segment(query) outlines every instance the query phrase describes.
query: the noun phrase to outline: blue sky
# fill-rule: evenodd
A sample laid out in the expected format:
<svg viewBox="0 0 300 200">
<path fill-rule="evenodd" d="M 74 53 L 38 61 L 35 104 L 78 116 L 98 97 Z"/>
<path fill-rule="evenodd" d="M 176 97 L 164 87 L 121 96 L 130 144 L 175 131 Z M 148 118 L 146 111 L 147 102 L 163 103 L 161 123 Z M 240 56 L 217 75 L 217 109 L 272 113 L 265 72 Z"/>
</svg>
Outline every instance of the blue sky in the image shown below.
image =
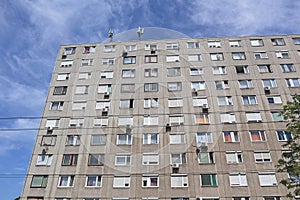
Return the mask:
<svg viewBox="0 0 300 200">
<path fill-rule="evenodd" d="M 212 37 L 290 34 L 300 33 L 300 1 L 296 0 L 200 0 L 196 1 L 190 0 L 90 0 L 1 0 L 0 9 L 0 102 L 0 199 L 6 200 L 13 199 L 21 194 L 22 187 L 37 131 L 7 131 L 11 129 L 39 128 L 39 119 L 24 119 L 17 117 L 41 117 L 58 50 L 61 44 L 100 42 L 106 39 L 108 30 L 111 26 L 116 34 L 139 26 L 146 27 L 161 27 L 171 29 L 193 37 Z"/>
</svg>

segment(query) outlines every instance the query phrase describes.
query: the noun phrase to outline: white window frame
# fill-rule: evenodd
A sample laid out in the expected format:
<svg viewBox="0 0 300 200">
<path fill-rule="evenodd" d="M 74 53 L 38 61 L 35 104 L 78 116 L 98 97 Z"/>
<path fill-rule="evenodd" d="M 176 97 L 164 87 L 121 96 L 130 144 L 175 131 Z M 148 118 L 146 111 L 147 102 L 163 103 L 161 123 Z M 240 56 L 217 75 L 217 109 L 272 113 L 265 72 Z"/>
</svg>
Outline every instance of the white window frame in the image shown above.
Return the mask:
<svg viewBox="0 0 300 200">
<path fill-rule="evenodd" d="M 213 66 L 213 74 L 217 74 L 221 75 L 222 74 L 227 74 L 227 71 L 225 66 Z"/>
<path fill-rule="evenodd" d="M 172 189 L 174 187 L 188 187 L 188 175 L 184 174 L 172 174 L 171 177 L 171 185 Z"/>
<path fill-rule="evenodd" d="M 101 145 L 105 145 L 106 144 L 107 136 L 108 135 L 102 134 L 92 134 L 91 137 L 91 146 Z M 100 138 L 97 138 L 98 137 Z"/>
<path fill-rule="evenodd" d="M 252 142 L 266 142 L 267 140 L 267 139 L 265 131 L 259 130 L 250 130 L 249 133 L 251 141 Z M 253 140 L 251 132 L 252 133 L 258 133 L 258 138 L 259 136 L 258 140 Z"/>
<path fill-rule="evenodd" d="M 158 98 L 145 98 L 144 101 L 144 108 L 157 108 L 158 106 Z"/>
<path fill-rule="evenodd" d="M 129 166 L 131 163 L 131 155 L 129 154 L 117 154 L 115 157 L 115 166 Z"/>
<path fill-rule="evenodd" d="M 58 186 L 57 187 L 65 188 L 68 187 L 74 187 L 75 177 L 74 175 L 60 175 L 59 178 L 58 182 Z M 63 184 L 62 179 L 66 179 L 64 178 L 68 179 L 66 180 L 66 184 Z"/>
<path fill-rule="evenodd" d="M 73 101 L 72 108 L 72 110 L 85 110 L 87 105 L 87 101 Z"/>
<path fill-rule="evenodd" d="M 262 122 L 262 120 L 261 113 L 259 112 L 247 112 L 245 113 L 247 121 L 248 122 Z"/>
<path fill-rule="evenodd" d="M 67 135 L 66 141 L 65 145 L 68 146 L 76 146 L 80 145 L 80 135 Z"/>
<path fill-rule="evenodd" d="M 64 101 L 52 101 L 50 104 L 50 109 L 48 110 L 59 110 L 59 111 L 63 110 L 63 107 Z"/>
<path fill-rule="evenodd" d="M 260 186 L 278 186 L 277 180 L 276 178 L 276 174 L 271 172 L 259 172 L 258 175 Z"/>
<path fill-rule="evenodd" d="M 142 165 L 159 165 L 159 154 L 153 153 L 143 153 L 142 158 Z"/>
<path fill-rule="evenodd" d="M 166 62 L 170 63 L 171 62 L 179 62 L 180 60 L 180 56 L 178 55 L 166 55 Z"/>
<path fill-rule="evenodd" d="M 191 82 L 191 89 L 194 90 L 198 91 L 201 90 L 205 90 L 206 89 L 206 85 L 205 81 L 199 81 L 195 82 Z"/>
<path fill-rule="evenodd" d="M 213 143 L 213 136 L 211 132 L 199 132 L 196 134 L 196 138 L 197 144 L 198 146 L 201 146 L 199 145 L 198 144 L 205 143 L 203 144 Z"/>
<path fill-rule="evenodd" d="M 235 131 L 223 131 L 222 134 L 223 132 L 223 136 L 224 142 L 228 143 L 226 142 L 240 142 L 240 137 L 239 132 Z M 226 134 L 228 134 L 230 138 L 230 141 L 227 141 L 226 138 Z"/>
<path fill-rule="evenodd" d="M 220 113 L 220 117 L 221 123 L 236 123 L 236 117 L 234 113 Z"/>
<path fill-rule="evenodd" d="M 157 175 L 153 175 L 155 174 L 151 175 L 150 174 L 148 175 L 143 175 L 142 180 L 142 185 L 143 189 L 144 187 L 148 187 L 152 188 L 155 187 L 159 187 L 159 176 Z M 156 180 L 156 185 L 152 185 L 152 181 L 155 180 Z"/>
<path fill-rule="evenodd" d="M 234 164 L 243 163 L 242 151 L 226 151 L 225 156 L 226 154 L 226 160 L 227 164 Z"/>
<path fill-rule="evenodd" d="M 219 106 L 228 105 L 233 105 L 232 96 L 218 96 L 217 98 L 218 104 Z"/>
<path fill-rule="evenodd" d="M 82 67 L 87 66 L 92 66 L 94 63 L 94 59 L 82 59 L 81 64 Z"/>
<path fill-rule="evenodd" d="M 223 61 L 224 60 L 224 56 L 223 53 L 210 53 L 210 54 L 211 61 Z"/>
<path fill-rule="evenodd" d="M 191 67 L 190 70 L 190 76 L 196 76 L 204 74 L 203 73 L 203 68 Z"/>
<path fill-rule="evenodd" d="M 129 188 L 130 186 L 130 178 L 132 177 L 128 176 L 115 176 L 113 182 L 113 188 Z"/>
<path fill-rule="evenodd" d="M 119 116 L 118 119 L 118 126 L 124 126 L 131 125 L 132 127 L 133 123 L 133 116 Z"/>
<path fill-rule="evenodd" d="M 187 58 L 188 61 L 191 62 L 198 62 L 202 60 L 201 55 L 202 54 L 189 54 Z"/>
<path fill-rule="evenodd" d="M 103 58 L 102 61 L 102 65 L 114 65 L 115 63 L 115 58 Z"/>
<path fill-rule="evenodd" d="M 256 163 L 268 163 L 272 162 L 272 160 L 271 156 L 270 151 L 254 151 L 254 159 Z"/>
<path fill-rule="evenodd" d="M 132 145 L 132 141 L 133 139 L 132 135 L 128 134 L 118 134 L 117 137 L 117 145 Z M 124 137 L 124 140 L 120 138 L 123 137 Z"/>
<path fill-rule="evenodd" d="M 171 133 L 169 134 L 170 140 L 170 144 L 184 144 L 186 143 L 185 134 L 183 133 Z"/>
<path fill-rule="evenodd" d="M 231 186 L 248 186 L 246 174 L 244 173 L 233 173 L 229 174 L 230 187 Z"/>
<path fill-rule="evenodd" d="M 53 155 L 51 154 L 40 154 L 37 156 L 37 160 L 36 165 L 39 166 L 51 166 L 52 161 L 53 159 Z"/>
<path fill-rule="evenodd" d="M 143 136 L 143 144 L 159 144 L 159 134 L 157 133 L 144 133 Z"/>
<path fill-rule="evenodd" d="M 106 116 L 102 116 L 104 117 L 98 117 L 94 118 L 93 123 L 93 124 L 95 127 L 99 126 L 103 127 L 104 126 L 108 126 L 109 122 L 109 118 Z"/>
<path fill-rule="evenodd" d="M 170 163 L 173 164 L 186 164 L 187 162 L 187 160 L 186 153 L 172 153 L 170 156 Z"/>
<path fill-rule="evenodd" d="M 282 100 L 280 95 L 271 95 L 273 96 L 268 96 L 266 97 L 268 101 L 269 104 L 282 104 Z M 270 103 L 270 100 L 274 101 L 272 102 L 274 103 Z"/>
<path fill-rule="evenodd" d="M 79 85 L 75 86 L 75 94 L 88 94 L 89 86 L 90 85 Z"/>
<path fill-rule="evenodd" d="M 100 75 L 100 79 L 112 79 L 113 77 L 114 72 L 112 71 L 101 71 Z"/>
<path fill-rule="evenodd" d="M 102 186 L 102 176 L 100 175 L 87 175 L 86 178 L 85 187 L 92 188 L 97 188 Z M 92 185 L 90 185 L 91 183 L 88 182 L 90 182 L 89 179 L 91 178 L 95 180 L 92 180 L 91 179 Z"/>
<path fill-rule="evenodd" d="M 60 67 L 65 68 L 72 67 L 73 65 L 73 60 L 62 60 L 60 66 Z"/>
<path fill-rule="evenodd" d="M 123 69 L 122 72 L 122 78 L 134 78 L 135 76 L 135 69 Z"/>
<path fill-rule="evenodd" d="M 71 79 L 70 78 L 70 73 L 58 73 L 57 75 L 57 79 L 55 80 L 59 81 L 63 81 Z"/>
<path fill-rule="evenodd" d="M 70 118 L 69 123 L 69 127 L 83 127 L 84 123 L 84 118 Z"/>
<path fill-rule="evenodd" d="M 78 76 L 78 79 L 81 80 L 86 80 L 91 79 L 91 72 L 80 72 Z"/>
<path fill-rule="evenodd" d="M 197 106 L 202 107 L 205 105 L 207 106 L 208 104 L 207 97 L 193 97 L 193 106 L 195 107 L 199 107 Z"/>
</svg>

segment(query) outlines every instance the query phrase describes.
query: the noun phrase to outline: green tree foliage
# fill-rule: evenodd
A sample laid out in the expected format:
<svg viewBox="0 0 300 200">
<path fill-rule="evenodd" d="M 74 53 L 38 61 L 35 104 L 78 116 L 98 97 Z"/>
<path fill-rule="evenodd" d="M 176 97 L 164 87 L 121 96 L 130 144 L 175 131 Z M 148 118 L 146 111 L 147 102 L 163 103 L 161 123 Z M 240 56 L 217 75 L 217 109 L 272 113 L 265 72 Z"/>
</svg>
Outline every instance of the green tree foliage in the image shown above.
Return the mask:
<svg viewBox="0 0 300 200">
<path fill-rule="evenodd" d="M 291 134 L 292 138 L 288 140 L 285 144 L 282 145 L 284 149 L 288 150 L 282 153 L 282 158 L 278 160 L 277 168 L 279 172 L 285 172 L 289 174 L 288 178 L 281 180 L 280 184 L 282 184 L 287 188 L 289 192 L 288 192 L 287 196 L 291 198 L 295 196 L 300 196 L 300 145 L 299 141 L 300 135 L 300 95 L 293 95 L 293 101 L 289 102 L 285 105 L 281 114 L 287 122 L 286 128 L 289 134 Z"/>
</svg>

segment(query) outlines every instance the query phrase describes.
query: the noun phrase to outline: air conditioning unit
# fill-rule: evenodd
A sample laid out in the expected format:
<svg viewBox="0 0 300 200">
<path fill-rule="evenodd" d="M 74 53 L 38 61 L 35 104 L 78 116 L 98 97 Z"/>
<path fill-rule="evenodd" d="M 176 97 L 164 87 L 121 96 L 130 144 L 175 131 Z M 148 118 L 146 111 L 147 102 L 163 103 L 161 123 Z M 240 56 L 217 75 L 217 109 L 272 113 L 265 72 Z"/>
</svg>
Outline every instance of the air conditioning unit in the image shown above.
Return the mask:
<svg viewBox="0 0 300 200">
<path fill-rule="evenodd" d="M 177 163 L 173 163 L 172 165 L 171 163 L 172 168 L 179 168 L 179 164 Z"/>
<path fill-rule="evenodd" d="M 266 87 L 264 88 L 265 94 L 270 94 L 270 89 L 272 88 L 268 87 Z"/>
<path fill-rule="evenodd" d="M 110 110 L 108 109 L 110 108 L 106 107 L 102 109 L 102 111 L 107 112 Z"/>
<path fill-rule="evenodd" d="M 105 95 L 109 95 L 110 93 L 109 92 L 105 92 Z"/>
<path fill-rule="evenodd" d="M 51 126 L 47 127 L 47 131 L 53 131 L 54 127 L 49 127 Z"/>
</svg>

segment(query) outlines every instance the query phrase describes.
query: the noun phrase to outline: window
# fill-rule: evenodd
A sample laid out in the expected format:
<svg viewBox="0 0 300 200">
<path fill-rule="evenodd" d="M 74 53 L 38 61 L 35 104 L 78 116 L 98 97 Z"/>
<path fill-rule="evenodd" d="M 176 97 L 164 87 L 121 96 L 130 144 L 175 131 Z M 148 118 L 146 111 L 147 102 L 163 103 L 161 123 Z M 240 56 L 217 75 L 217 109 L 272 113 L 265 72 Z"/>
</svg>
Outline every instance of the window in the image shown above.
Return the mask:
<svg viewBox="0 0 300 200">
<path fill-rule="evenodd" d="M 58 87 L 54 87 L 54 90 L 53 95 L 65 95 L 67 92 L 67 86 L 56 86 Z"/>
<path fill-rule="evenodd" d="M 228 89 L 229 87 L 229 85 L 228 80 L 223 80 L 221 81 L 215 81 L 216 89 Z"/>
<path fill-rule="evenodd" d="M 180 82 L 168 82 L 168 91 L 181 91 L 182 89 L 182 83 Z"/>
<path fill-rule="evenodd" d="M 275 54 L 277 58 L 281 59 L 285 59 L 290 58 L 289 52 L 284 50 L 280 50 L 282 51 L 276 51 Z"/>
<path fill-rule="evenodd" d="M 251 95 L 247 96 L 242 96 L 242 101 L 244 105 L 258 104 L 257 103 L 256 96 L 254 95 Z"/>
<path fill-rule="evenodd" d="M 147 126 L 147 125 L 151 126 L 152 125 L 158 125 L 159 121 L 158 123 L 158 120 L 159 119 L 158 116 L 150 115 L 144 115 L 144 121 L 143 125 Z"/>
<path fill-rule="evenodd" d="M 159 179 L 158 175 L 143 175 L 142 180 L 142 187 L 159 187 Z"/>
<path fill-rule="evenodd" d="M 91 145 L 105 145 L 106 143 L 106 135 L 102 135 L 98 134 L 96 135 L 92 135 L 91 138 Z"/>
<path fill-rule="evenodd" d="M 224 60 L 224 58 L 223 53 L 211 53 L 210 56 L 211 60 L 214 61 L 220 61 Z"/>
<path fill-rule="evenodd" d="M 101 176 L 97 175 L 87 175 L 86 178 L 86 182 L 85 186 L 88 187 L 101 187 Z"/>
<path fill-rule="evenodd" d="M 100 78 L 103 79 L 109 79 L 113 78 L 113 71 L 102 71 L 100 74 Z"/>
<path fill-rule="evenodd" d="M 221 42 L 219 41 L 208 41 L 208 47 L 211 48 L 220 48 L 221 46 Z"/>
<path fill-rule="evenodd" d="M 119 116 L 118 119 L 118 126 L 122 126 L 133 125 L 133 117 L 131 116 Z"/>
<path fill-rule="evenodd" d="M 27 200 L 44 200 L 44 198 L 42 197 L 27 197 Z M 55 198 L 55 200 L 56 200 L 56 199 Z"/>
<path fill-rule="evenodd" d="M 148 98 L 144 99 L 144 108 L 157 108 L 158 106 L 158 98 Z"/>
<path fill-rule="evenodd" d="M 224 66 L 214 66 L 213 69 L 213 74 L 227 74 L 226 67 Z"/>
<path fill-rule="evenodd" d="M 94 60 L 92 59 L 82 59 L 81 66 L 92 66 L 94 62 Z"/>
<path fill-rule="evenodd" d="M 156 55 L 146 55 L 145 58 L 145 63 L 157 63 L 158 61 L 158 56 Z"/>
<path fill-rule="evenodd" d="M 96 109 L 98 110 L 99 109 L 103 109 L 101 110 L 105 109 L 103 110 L 107 109 L 107 111 L 110 107 L 110 101 L 108 100 L 104 100 L 100 101 L 96 101 Z"/>
<path fill-rule="evenodd" d="M 169 123 L 171 126 L 182 125 L 184 124 L 184 116 L 180 114 L 173 114 L 175 115 L 170 115 L 169 118 Z"/>
<path fill-rule="evenodd" d="M 114 52 L 115 50 L 115 45 L 105 45 L 104 48 L 104 52 Z"/>
<path fill-rule="evenodd" d="M 72 105 L 72 110 L 84 110 L 86 108 L 87 104 L 87 102 L 85 101 L 74 101 Z"/>
<path fill-rule="evenodd" d="M 48 176 L 46 175 L 34 175 L 32 179 L 31 186 L 31 187 L 40 188 L 46 188 L 48 179 Z"/>
<path fill-rule="evenodd" d="M 293 41 L 295 45 L 300 45 L 300 38 L 296 37 L 298 38 L 293 38 Z"/>
<path fill-rule="evenodd" d="M 268 103 L 271 104 L 282 104 L 282 101 L 280 95 L 275 95 L 273 96 L 267 96 Z"/>
<path fill-rule="evenodd" d="M 120 99 L 120 103 L 119 108 L 121 109 L 125 109 L 134 108 L 134 99 Z"/>
<path fill-rule="evenodd" d="M 65 68 L 72 67 L 73 63 L 73 60 L 62 60 L 60 66 L 60 67 Z"/>
<path fill-rule="evenodd" d="M 247 182 L 246 174 L 242 173 L 237 173 L 235 174 L 229 174 L 230 187 L 231 186 L 246 186 L 248 185 Z"/>
<path fill-rule="evenodd" d="M 300 82 L 298 78 L 288 78 L 290 79 L 286 79 L 287 86 L 290 87 L 300 87 Z"/>
<path fill-rule="evenodd" d="M 157 49 L 157 45 L 155 44 L 145 44 L 145 49 L 146 51 L 150 51 L 151 50 L 152 51 L 156 51 Z"/>
<path fill-rule="evenodd" d="M 57 136 L 55 135 L 46 135 L 42 137 L 41 144 L 43 146 L 54 146 L 56 144 Z"/>
<path fill-rule="evenodd" d="M 158 133 L 145 133 L 147 134 L 143 134 L 143 144 L 157 144 L 159 143 L 159 139 L 158 135 L 159 137 Z"/>
<path fill-rule="evenodd" d="M 294 64 L 281 64 L 280 67 L 281 65 L 282 72 L 286 73 L 291 72 L 295 72 L 296 70 Z"/>
<path fill-rule="evenodd" d="M 188 57 L 188 59 L 186 59 L 190 62 L 194 62 L 201 61 L 201 54 L 189 54 Z"/>
<path fill-rule="evenodd" d="M 179 62 L 180 58 L 179 60 L 179 55 L 167 55 L 166 58 L 166 62 Z"/>
<path fill-rule="evenodd" d="M 76 86 L 75 89 L 75 94 L 88 94 L 88 92 L 89 86 L 87 85 L 78 85 L 80 86 Z"/>
<path fill-rule="evenodd" d="M 91 166 L 102 166 L 104 163 L 104 154 L 89 154 L 88 165 Z"/>
<path fill-rule="evenodd" d="M 221 124 L 222 123 L 235 123 L 236 121 L 236 117 L 234 113 L 220 113 Z"/>
<path fill-rule="evenodd" d="M 79 81 L 80 80 L 84 80 L 91 79 L 91 72 L 80 72 L 78 76 Z"/>
<path fill-rule="evenodd" d="M 177 43 L 167 43 L 166 45 L 166 49 L 170 50 L 173 49 L 179 49 L 179 44 Z"/>
<path fill-rule="evenodd" d="M 271 196 L 267 197 L 264 197 L 264 200 L 280 200 L 282 199 L 278 196 Z M 296 197 L 295 199 L 297 199 Z"/>
<path fill-rule="evenodd" d="M 130 165 L 131 156 L 126 154 L 122 154 L 124 155 L 116 155 L 115 158 L 115 165 L 119 166 L 123 166 Z"/>
<path fill-rule="evenodd" d="M 250 200 L 250 197 L 233 197 L 232 200 Z"/>
<path fill-rule="evenodd" d="M 197 144 L 202 143 L 212 143 L 213 141 L 212 134 L 207 132 L 198 132 L 196 138 L 197 136 Z"/>
<path fill-rule="evenodd" d="M 265 173 L 262 172 L 258 173 L 258 174 L 260 185 L 261 186 L 276 186 L 278 185 L 277 182 L 276 178 L 275 173 L 271 173 L 267 172 Z"/>
<path fill-rule="evenodd" d="M 64 48 L 64 53 L 62 54 L 67 55 L 75 54 L 76 47 L 68 47 Z"/>
<path fill-rule="evenodd" d="M 266 138 L 265 131 L 253 130 L 252 130 L 248 133 L 250 133 L 250 137 L 252 142 L 261 142 L 266 141 Z"/>
<path fill-rule="evenodd" d="M 58 73 L 56 81 L 57 79 L 57 81 L 61 81 L 68 80 L 70 77 L 70 73 Z"/>
<path fill-rule="evenodd" d="M 113 181 L 113 185 L 114 189 L 116 187 L 129 188 L 130 186 L 130 176 L 115 176 Z"/>
<path fill-rule="evenodd" d="M 198 124 L 209 124 L 209 115 L 207 114 L 195 114 L 195 123 Z"/>
<path fill-rule="evenodd" d="M 185 137 L 184 133 L 173 133 L 169 135 L 170 139 L 170 144 L 184 144 L 185 142 Z"/>
<path fill-rule="evenodd" d="M 59 119 L 48 119 L 47 118 L 45 127 L 48 128 L 52 128 L 60 126 L 59 125 Z"/>
<path fill-rule="evenodd" d="M 121 93 L 134 93 L 135 91 L 135 84 L 121 84 Z"/>
<path fill-rule="evenodd" d="M 201 182 L 201 186 L 216 186 L 218 185 L 217 180 L 217 175 L 215 174 L 201 174 L 200 176 Z"/>
<path fill-rule="evenodd" d="M 78 158 L 78 154 L 64 154 L 63 156 L 62 165 L 65 166 L 76 166 L 77 164 Z"/>
<path fill-rule="evenodd" d="M 240 47 L 241 45 L 241 41 L 239 40 L 233 40 L 229 41 L 230 48 L 231 47 Z"/>
<path fill-rule="evenodd" d="M 158 165 L 159 163 L 159 155 L 157 154 L 152 154 L 144 153 L 142 157 L 142 161 L 143 165 Z"/>
<path fill-rule="evenodd" d="M 74 185 L 74 176 L 72 175 L 61 175 L 59 176 L 58 187 L 73 187 Z"/>
<path fill-rule="evenodd" d="M 167 76 L 171 77 L 176 76 L 180 76 L 181 74 L 180 67 L 175 67 L 171 68 L 167 68 Z"/>
<path fill-rule="evenodd" d="M 275 121 L 279 122 L 284 120 L 282 114 L 281 116 L 280 112 L 271 111 L 273 112 L 271 112 L 272 120 Z"/>
<path fill-rule="evenodd" d="M 36 165 L 41 166 L 51 166 L 52 161 L 53 157 L 53 155 L 49 154 L 40 154 L 39 156 L 38 154 L 37 161 Z"/>
<path fill-rule="evenodd" d="M 182 98 L 169 98 L 168 101 L 168 107 L 182 107 L 183 106 L 183 102 Z"/>
<path fill-rule="evenodd" d="M 248 74 L 249 73 L 249 69 L 248 66 L 235 66 L 236 72 L 236 73 L 241 74 Z"/>
<path fill-rule="evenodd" d="M 268 59 L 268 56 L 266 52 L 254 52 L 254 56 L 256 60 L 264 59 Z"/>
<path fill-rule="evenodd" d="M 245 113 L 246 115 L 247 122 L 261 122 L 262 120 L 260 112 L 247 112 Z"/>
<path fill-rule="evenodd" d="M 279 141 L 287 141 L 292 139 L 292 136 L 290 132 L 282 130 L 277 130 L 276 132 L 278 140 Z"/>
<path fill-rule="evenodd" d="M 250 42 L 251 46 L 255 47 L 264 46 L 263 40 L 261 39 L 251 39 Z"/>
<path fill-rule="evenodd" d="M 245 60 L 246 58 L 246 56 L 244 52 L 232 52 L 232 59 L 235 60 Z"/>
<path fill-rule="evenodd" d="M 242 156 L 242 152 L 240 151 L 230 151 L 226 152 L 226 160 L 228 164 L 233 164 L 242 163 L 243 161 Z"/>
<path fill-rule="evenodd" d="M 233 105 L 232 98 L 232 96 L 219 96 L 217 97 L 218 103 L 218 105 Z"/>
<path fill-rule="evenodd" d="M 134 44 L 132 45 L 126 45 L 124 46 L 124 50 L 127 52 L 132 52 L 137 50 L 137 46 Z"/>
<path fill-rule="evenodd" d="M 84 118 L 70 118 L 69 125 L 69 127 L 82 127 L 83 126 Z"/>
<path fill-rule="evenodd" d="M 113 58 L 103 58 L 102 60 L 102 64 L 105 65 L 114 65 L 115 61 L 115 59 Z"/>
<path fill-rule="evenodd" d="M 189 200 L 189 198 L 177 197 L 179 198 L 175 197 L 177 198 L 171 198 L 171 200 Z"/>
<path fill-rule="evenodd" d="M 158 69 L 156 68 L 147 68 L 149 69 L 145 69 L 144 72 L 144 76 L 147 77 L 157 77 L 158 73 Z"/>
<path fill-rule="evenodd" d="M 260 73 L 272 73 L 273 72 L 271 68 L 271 65 L 257 65 L 258 69 Z"/>
<path fill-rule="evenodd" d="M 187 42 L 187 48 L 190 48 L 188 49 L 193 48 L 200 48 L 200 43 L 198 42 Z"/>
<path fill-rule="evenodd" d="M 240 142 L 239 134 L 238 132 L 230 131 L 225 131 L 223 132 L 224 142 Z"/>
<path fill-rule="evenodd" d="M 135 64 L 136 62 L 136 56 L 126 56 L 128 57 L 124 57 L 123 60 L 123 64 Z"/>
<path fill-rule="evenodd" d="M 62 101 L 55 101 L 51 102 L 50 106 L 50 110 L 63 110 L 63 106 L 64 102 Z"/>
<path fill-rule="evenodd" d="M 125 78 L 134 78 L 135 76 L 135 69 L 125 69 L 123 70 L 122 71 L 122 77 Z"/>
<path fill-rule="evenodd" d="M 184 153 L 177 153 L 175 154 L 171 154 L 171 164 L 185 164 L 186 162 L 186 154 Z"/>
<path fill-rule="evenodd" d="M 271 162 L 271 156 L 269 151 L 255 151 L 254 154 L 254 158 L 256 163 L 269 162 Z"/>
<path fill-rule="evenodd" d="M 190 75 L 192 76 L 196 76 L 204 74 L 203 73 L 203 69 L 201 68 L 190 68 Z"/>
<path fill-rule="evenodd" d="M 252 80 L 238 80 L 239 83 L 239 87 L 242 89 L 246 89 L 253 88 Z"/>
<path fill-rule="evenodd" d="M 117 137 L 117 144 L 120 145 L 131 145 L 132 143 L 132 136 L 129 134 L 118 134 Z"/>
<path fill-rule="evenodd" d="M 196 107 L 197 106 L 202 107 L 206 105 L 208 105 L 207 98 L 208 97 L 194 97 L 193 100 L 193 106 Z"/>
<path fill-rule="evenodd" d="M 198 163 L 201 164 L 205 164 L 214 163 L 214 156 L 213 152 L 199 152 L 198 155 Z"/>
<path fill-rule="evenodd" d="M 200 81 L 198 82 L 191 82 L 191 87 L 192 89 L 197 91 L 200 90 L 205 90 L 206 88 L 205 81 Z"/>
<path fill-rule="evenodd" d="M 175 174 L 177 175 L 171 175 L 171 187 L 188 187 L 188 177 L 187 175 L 183 175 L 177 174 L 179 175 Z"/>
<path fill-rule="evenodd" d="M 80 135 L 67 135 L 67 137 L 65 145 L 68 146 L 75 146 L 80 145 Z"/>
<path fill-rule="evenodd" d="M 144 86 L 144 92 L 157 92 L 158 90 L 158 83 L 145 83 Z"/>
<path fill-rule="evenodd" d="M 102 117 L 98 117 L 94 118 L 94 126 L 108 126 L 108 117 L 106 116 Z"/>
<path fill-rule="evenodd" d="M 85 47 L 84 48 L 83 54 L 84 53 L 85 54 L 94 53 L 95 51 L 96 46 L 87 46 Z"/>
<path fill-rule="evenodd" d="M 285 42 L 283 38 L 274 38 L 272 39 L 271 40 L 271 41 L 274 47 L 275 46 L 284 46 L 285 44 Z"/>
</svg>

